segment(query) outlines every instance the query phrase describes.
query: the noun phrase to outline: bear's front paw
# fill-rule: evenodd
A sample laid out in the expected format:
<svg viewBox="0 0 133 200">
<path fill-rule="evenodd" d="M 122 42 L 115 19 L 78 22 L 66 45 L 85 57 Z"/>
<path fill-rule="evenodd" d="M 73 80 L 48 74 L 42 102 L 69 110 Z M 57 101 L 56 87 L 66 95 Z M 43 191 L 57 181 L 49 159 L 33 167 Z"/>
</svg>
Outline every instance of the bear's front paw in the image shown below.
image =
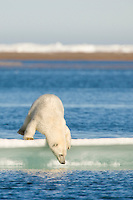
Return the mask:
<svg viewBox="0 0 133 200">
<path fill-rule="evenodd" d="M 28 137 L 24 138 L 24 140 L 34 140 L 34 138 L 31 138 Z"/>
</svg>

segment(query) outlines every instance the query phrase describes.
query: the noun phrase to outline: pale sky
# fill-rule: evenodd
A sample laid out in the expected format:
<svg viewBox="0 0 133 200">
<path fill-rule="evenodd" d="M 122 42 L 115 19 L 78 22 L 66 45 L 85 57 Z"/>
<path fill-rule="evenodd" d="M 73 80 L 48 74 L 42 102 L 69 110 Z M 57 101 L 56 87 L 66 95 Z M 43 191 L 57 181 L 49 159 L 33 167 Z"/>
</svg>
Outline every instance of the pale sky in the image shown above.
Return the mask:
<svg viewBox="0 0 133 200">
<path fill-rule="evenodd" d="M 21 43 L 28 42 L 33 43 L 46 44 L 60 42 L 64 44 L 133 44 L 133 0 L 0 0 L 0 44 Z"/>
</svg>

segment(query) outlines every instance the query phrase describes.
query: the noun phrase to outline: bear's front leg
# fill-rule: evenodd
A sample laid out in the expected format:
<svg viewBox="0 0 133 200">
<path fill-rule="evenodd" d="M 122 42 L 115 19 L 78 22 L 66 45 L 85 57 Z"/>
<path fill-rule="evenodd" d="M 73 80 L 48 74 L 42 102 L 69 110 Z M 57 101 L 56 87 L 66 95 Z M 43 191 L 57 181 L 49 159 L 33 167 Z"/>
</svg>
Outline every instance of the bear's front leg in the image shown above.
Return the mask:
<svg viewBox="0 0 133 200">
<path fill-rule="evenodd" d="M 33 140 L 33 137 L 35 133 L 36 129 L 36 120 L 34 120 L 32 119 L 29 124 L 28 124 L 26 129 L 24 133 L 24 138 L 23 136 L 24 140 Z"/>
<path fill-rule="evenodd" d="M 68 149 L 72 148 L 71 147 L 71 134 L 69 129 L 67 125 L 65 127 L 65 135 L 67 148 Z"/>
</svg>

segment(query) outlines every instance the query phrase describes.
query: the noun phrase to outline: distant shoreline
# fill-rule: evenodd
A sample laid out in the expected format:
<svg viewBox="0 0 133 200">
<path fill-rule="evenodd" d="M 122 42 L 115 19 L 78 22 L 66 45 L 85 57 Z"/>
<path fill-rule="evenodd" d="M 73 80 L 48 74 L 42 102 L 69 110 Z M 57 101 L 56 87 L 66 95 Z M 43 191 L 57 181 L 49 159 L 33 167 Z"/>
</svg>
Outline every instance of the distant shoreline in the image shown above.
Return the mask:
<svg viewBox="0 0 133 200">
<path fill-rule="evenodd" d="M 62 53 L 64 52 L 58 53 L 25 53 L 7 52 L 0 52 L 0 60 L 1 62 L 7 60 L 12 60 L 16 61 L 20 60 L 24 61 L 29 60 L 36 60 L 41 61 L 50 60 L 69 61 L 79 61 L 77 60 L 86 61 L 133 61 L 133 53 L 103 53 L 99 52 L 93 53 L 72 53 L 68 52 Z"/>
</svg>

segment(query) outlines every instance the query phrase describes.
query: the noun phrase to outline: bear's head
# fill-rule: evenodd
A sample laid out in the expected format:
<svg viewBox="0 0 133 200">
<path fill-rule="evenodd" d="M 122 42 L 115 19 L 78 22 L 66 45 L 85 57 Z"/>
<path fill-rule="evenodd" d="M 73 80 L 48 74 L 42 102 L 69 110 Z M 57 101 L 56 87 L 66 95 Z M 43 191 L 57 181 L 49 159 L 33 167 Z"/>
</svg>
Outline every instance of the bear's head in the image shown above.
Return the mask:
<svg viewBox="0 0 133 200">
<path fill-rule="evenodd" d="M 66 145 L 63 145 L 59 143 L 55 143 L 51 146 L 53 147 L 50 147 L 52 151 L 58 160 L 61 164 L 65 164 L 65 159 L 67 151 L 66 149 Z"/>
<path fill-rule="evenodd" d="M 62 135 L 64 134 L 60 135 L 60 137 L 56 136 L 58 137 L 51 137 L 51 136 L 46 138 L 49 146 L 52 151 L 58 160 L 61 164 L 65 164 L 65 159 L 67 152 L 66 141 L 64 136 Z"/>
<path fill-rule="evenodd" d="M 60 123 L 61 124 L 57 123 L 59 120 L 55 123 L 55 122 L 53 123 L 51 128 L 47 134 L 46 133 L 46 138 L 49 146 L 52 151 L 58 160 L 61 164 L 65 164 L 65 159 L 67 152 L 67 143 L 65 133 L 65 124 L 63 120 L 63 123 L 60 119 Z"/>
</svg>

